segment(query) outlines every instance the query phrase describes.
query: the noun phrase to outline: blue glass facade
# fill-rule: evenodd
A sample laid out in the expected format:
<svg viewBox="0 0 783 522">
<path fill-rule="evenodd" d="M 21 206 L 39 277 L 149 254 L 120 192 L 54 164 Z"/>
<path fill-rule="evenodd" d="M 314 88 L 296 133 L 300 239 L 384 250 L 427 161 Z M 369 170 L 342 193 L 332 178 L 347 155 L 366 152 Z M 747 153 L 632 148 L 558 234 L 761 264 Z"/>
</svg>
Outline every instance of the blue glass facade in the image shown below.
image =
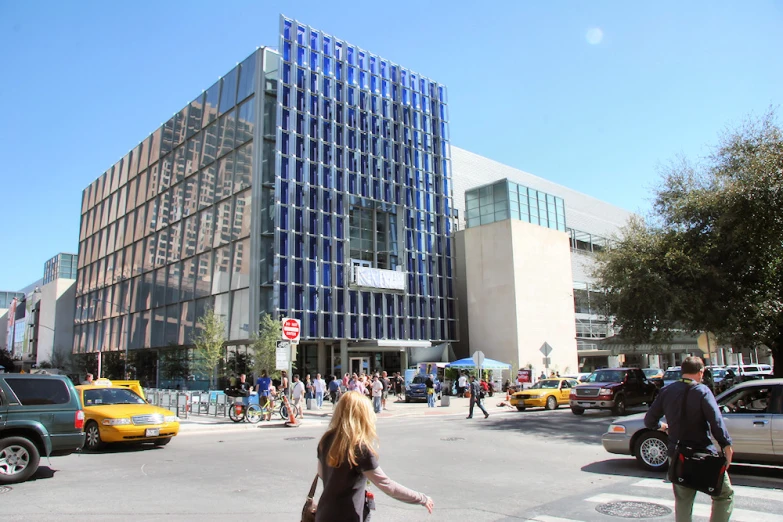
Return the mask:
<svg viewBox="0 0 783 522">
<path fill-rule="evenodd" d="M 277 111 L 273 301 L 276 313 L 301 319 L 303 339 L 380 339 L 444 341 L 457 339 L 454 284 L 451 168 L 449 156 L 447 92 L 444 86 L 385 59 L 298 22 L 282 17 Z"/>
</svg>

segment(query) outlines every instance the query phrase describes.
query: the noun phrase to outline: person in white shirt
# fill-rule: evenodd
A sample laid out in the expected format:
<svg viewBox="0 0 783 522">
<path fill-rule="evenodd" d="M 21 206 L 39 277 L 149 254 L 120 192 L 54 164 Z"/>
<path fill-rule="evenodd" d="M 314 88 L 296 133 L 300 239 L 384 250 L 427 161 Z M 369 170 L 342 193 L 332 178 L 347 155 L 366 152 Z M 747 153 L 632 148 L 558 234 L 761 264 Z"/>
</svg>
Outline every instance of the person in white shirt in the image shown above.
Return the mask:
<svg viewBox="0 0 783 522">
<path fill-rule="evenodd" d="M 293 391 L 293 406 L 295 415 L 300 418 L 303 418 L 303 410 L 302 405 L 304 401 L 305 392 L 305 388 L 304 384 L 300 379 L 297 373 L 293 378 L 294 382 Z"/>
<path fill-rule="evenodd" d="M 313 387 L 315 392 L 316 406 L 318 410 L 322 409 L 324 395 L 326 388 L 326 384 L 319 372 L 313 382 Z"/>
<path fill-rule="evenodd" d="M 375 413 L 381 413 L 382 401 L 383 385 L 380 379 L 377 374 L 373 377 L 372 386 L 372 394 Z"/>
<path fill-rule="evenodd" d="M 464 395 L 465 389 L 467 386 L 467 378 L 465 374 L 461 374 L 458 379 L 458 397 L 463 397 Z"/>
</svg>

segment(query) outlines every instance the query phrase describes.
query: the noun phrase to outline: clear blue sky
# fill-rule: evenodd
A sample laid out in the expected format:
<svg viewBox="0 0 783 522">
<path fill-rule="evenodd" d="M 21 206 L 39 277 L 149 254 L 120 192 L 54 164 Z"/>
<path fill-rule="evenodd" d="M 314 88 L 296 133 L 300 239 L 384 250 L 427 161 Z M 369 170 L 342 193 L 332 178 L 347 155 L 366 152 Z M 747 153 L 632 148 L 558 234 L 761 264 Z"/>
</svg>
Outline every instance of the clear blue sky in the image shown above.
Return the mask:
<svg viewBox="0 0 783 522">
<path fill-rule="evenodd" d="M 0 182 L 4 225 L 0 229 L 0 290 L 16 290 L 43 276 L 44 261 L 60 251 L 77 252 L 81 191 L 153 130 L 260 45 L 278 46 L 278 14 L 284 13 L 448 85 L 453 144 L 634 211 L 647 212 L 651 187 L 658 181 L 656 166 L 680 153 L 694 158 L 706 154 L 721 130 L 782 101 L 783 3 L 769 1 L 647 2 L 483 2 L 400 0 L 386 4 L 265 0 L 241 2 L 53 2 L 0 1 L 0 107 Z"/>
</svg>

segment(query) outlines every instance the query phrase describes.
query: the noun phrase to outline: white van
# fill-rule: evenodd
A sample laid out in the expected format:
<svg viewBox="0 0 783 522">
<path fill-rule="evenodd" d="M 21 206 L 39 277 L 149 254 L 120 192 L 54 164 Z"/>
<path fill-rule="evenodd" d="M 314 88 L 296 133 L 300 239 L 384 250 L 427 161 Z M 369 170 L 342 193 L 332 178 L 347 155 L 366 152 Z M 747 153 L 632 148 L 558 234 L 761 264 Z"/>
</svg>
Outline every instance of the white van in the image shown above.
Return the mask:
<svg viewBox="0 0 783 522">
<path fill-rule="evenodd" d="M 753 377 L 761 375 L 768 376 L 773 376 L 773 370 L 771 366 L 767 364 L 757 364 L 755 365 L 743 365 L 740 367 L 736 365 L 727 366 L 725 370 L 732 370 L 736 374 L 745 377 Z"/>
</svg>

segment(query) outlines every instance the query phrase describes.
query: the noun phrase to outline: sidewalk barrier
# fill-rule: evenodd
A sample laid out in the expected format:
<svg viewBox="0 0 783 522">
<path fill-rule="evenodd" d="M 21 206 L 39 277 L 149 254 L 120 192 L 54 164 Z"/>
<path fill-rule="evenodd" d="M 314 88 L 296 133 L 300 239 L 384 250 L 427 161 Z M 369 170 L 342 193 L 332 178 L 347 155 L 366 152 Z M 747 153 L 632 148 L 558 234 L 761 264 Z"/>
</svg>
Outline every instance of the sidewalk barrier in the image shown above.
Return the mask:
<svg viewBox="0 0 783 522">
<path fill-rule="evenodd" d="M 286 408 L 289 414 L 289 420 L 284 424 L 288 427 L 298 427 L 302 425 L 296 420 L 295 413 L 288 400 L 287 396 L 283 395 L 283 400 Z"/>
</svg>

